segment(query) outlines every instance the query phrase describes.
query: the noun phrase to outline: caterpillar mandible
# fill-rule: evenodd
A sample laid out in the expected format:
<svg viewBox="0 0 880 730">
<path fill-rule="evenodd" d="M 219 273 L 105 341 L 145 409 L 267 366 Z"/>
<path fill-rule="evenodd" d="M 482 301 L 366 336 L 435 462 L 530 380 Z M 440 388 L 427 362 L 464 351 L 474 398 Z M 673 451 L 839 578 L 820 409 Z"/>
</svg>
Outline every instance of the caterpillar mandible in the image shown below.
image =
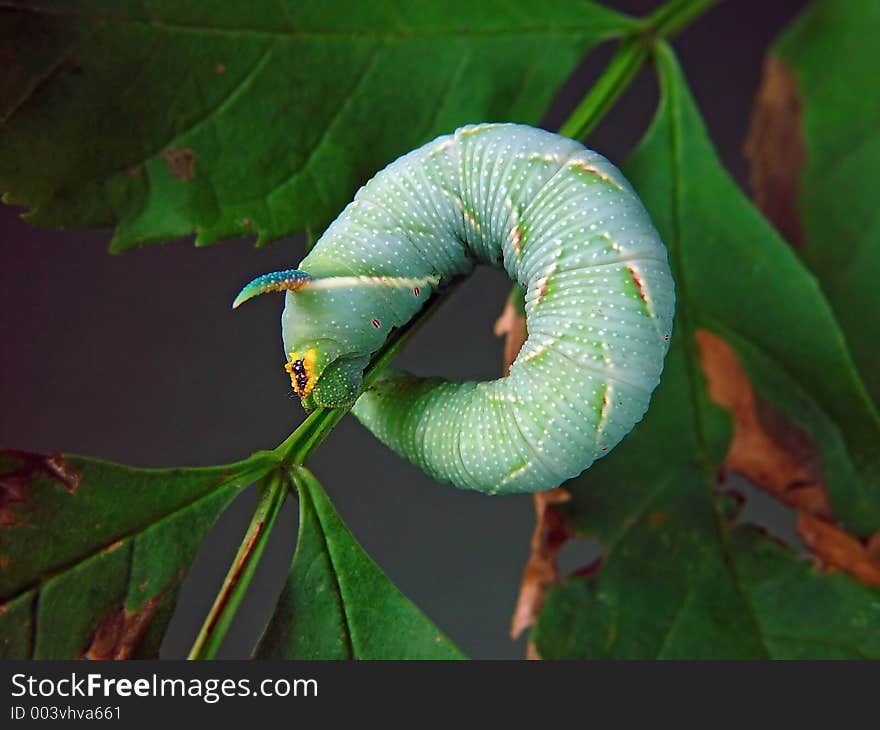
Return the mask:
<svg viewBox="0 0 880 730">
<path fill-rule="evenodd" d="M 576 141 L 517 123 L 464 126 L 397 159 L 364 185 L 296 269 L 260 276 L 244 288 L 232 306 L 267 291 L 287 291 L 281 329 L 292 385 L 305 407 L 354 405 L 353 414 L 384 443 L 439 481 L 492 494 L 549 489 L 580 473 L 615 446 L 643 416 L 660 377 L 672 327 L 674 287 L 665 248 L 638 196 L 616 166 Z M 524 288 L 528 338 L 506 377 L 488 382 L 455 382 L 400 373 L 387 374 L 361 394 L 362 373 L 391 330 L 409 321 L 440 286 L 471 271 L 477 263 L 502 268 Z"/>
</svg>

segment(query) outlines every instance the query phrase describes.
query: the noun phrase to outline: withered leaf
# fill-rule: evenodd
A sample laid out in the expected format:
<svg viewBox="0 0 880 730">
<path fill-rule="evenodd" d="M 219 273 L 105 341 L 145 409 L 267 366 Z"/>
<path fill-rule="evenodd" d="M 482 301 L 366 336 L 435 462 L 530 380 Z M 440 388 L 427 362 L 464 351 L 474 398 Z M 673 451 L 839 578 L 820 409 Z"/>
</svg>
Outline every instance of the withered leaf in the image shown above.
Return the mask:
<svg viewBox="0 0 880 730">
<path fill-rule="evenodd" d="M 765 61 L 762 82 L 754 106 L 744 151 L 750 163 L 750 182 L 755 202 L 788 242 L 797 247 L 803 244 L 804 228 L 799 209 L 799 189 L 806 158 L 806 145 L 802 129 L 802 104 L 798 93 L 796 77 L 786 63 L 770 55 Z"/>
</svg>

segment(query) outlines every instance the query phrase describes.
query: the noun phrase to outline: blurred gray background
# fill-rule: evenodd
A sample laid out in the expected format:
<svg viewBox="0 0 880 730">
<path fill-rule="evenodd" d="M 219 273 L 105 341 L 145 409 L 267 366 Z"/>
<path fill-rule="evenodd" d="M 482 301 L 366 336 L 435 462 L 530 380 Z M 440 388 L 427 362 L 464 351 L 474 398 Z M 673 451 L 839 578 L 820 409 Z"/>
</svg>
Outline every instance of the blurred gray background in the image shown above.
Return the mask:
<svg viewBox="0 0 880 730">
<path fill-rule="evenodd" d="M 297 399 L 292 398 L 280 343 L 281 297 L 264 297 L 233 313 L 229 304 L 240 286 L 254 275 L 295 265 L 305 252 L 300 236 L 257 250 L 248 239 L 234 240 L 197 250 L 185 239 L 116 256 L 107 254 L 110 232 L 35 230 L 19 220 L 17 209 L 0 206 L 0 445 L 36 451 L 67 451 L 144 467 L 225 463 L 280 443 L 303 418 Z M 525 640 L 511 641 L 507 631 L 534 520 L 530 496 L 486 497 L 438 485 L 377 442 L 348 416 L 309 462 L 357 539 L 397 585 L 469 655 L 478 659 L 523 657 Z M 748 172 L 742 153 L 752 99 L 759 83 L 764 48 L 804 4 L 803 0 L 770 0 L 760 3 L 723 2 L 674 42 L 723 161 L 743 187 Z M 500 373 L 502 347 L 491 329 L 509 290 L 509 281 L 499 272 L 481 269 L 410 344 L 397 363 L 422 374 L 492 379 Z M 163 647 L 164 657 L 184 657 L 223 577 L 256 501 L 251 488 L 220 518 L 188 578 Z M 280 518 L 251 590 L 220 655 L 229 658 L 248 656 L 281 587 L 295 542 L 296 512 L 289 504 Z M 645 70 L 587 143 L 620 164 L 654 114 L 657 93 L 651 72 Z M 586 59 L 560 93 L 542 124 L 557 129 L 611 56 L 612 47 L 603 47 Z M 789 533 L 786 513 L 752 494 L 747 518 Z M 581 566 L 595 554 L 596 546 L 575 542 L 561 556 L 564 571 Z M 646 14 L 660 3 L 644 0 L 607 2 L 633 14 Z"/>
</svg>

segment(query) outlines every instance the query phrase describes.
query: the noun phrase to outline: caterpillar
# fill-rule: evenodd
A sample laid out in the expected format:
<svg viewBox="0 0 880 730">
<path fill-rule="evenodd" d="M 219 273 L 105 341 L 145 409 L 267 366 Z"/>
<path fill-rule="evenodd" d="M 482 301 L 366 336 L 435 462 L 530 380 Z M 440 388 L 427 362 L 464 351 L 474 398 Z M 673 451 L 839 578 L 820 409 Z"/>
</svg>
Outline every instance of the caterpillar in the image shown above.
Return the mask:
<svg viewBox="0 0 880 730">
<path fill-rule="evenodd" d="M 642 419 L 659 379 L 670 340 L 675 296 L 666 249 L 633 188 L 612 163 L 574 140 L 517 123 L 463 126 L 399 158 L 367 182 L 295 269 L 263 275 L 245 286 L 232 306 L 267 291 L 286 291 L 282 334 L 292 386 L 306 408 L 353 406 L 353 413 L 376 437 L 439 481 L 491 494 L 527 492 L 550 488 L 582 472 L 608 452 Z M 524 289 L 528 338 L 506 377 L 487 382 L 456 382 L 390 371 L 361 394 L 362 373 L 392 329 L 407 323 L 436 291 L 479 264 L 502 268 Z"/>
</svg>

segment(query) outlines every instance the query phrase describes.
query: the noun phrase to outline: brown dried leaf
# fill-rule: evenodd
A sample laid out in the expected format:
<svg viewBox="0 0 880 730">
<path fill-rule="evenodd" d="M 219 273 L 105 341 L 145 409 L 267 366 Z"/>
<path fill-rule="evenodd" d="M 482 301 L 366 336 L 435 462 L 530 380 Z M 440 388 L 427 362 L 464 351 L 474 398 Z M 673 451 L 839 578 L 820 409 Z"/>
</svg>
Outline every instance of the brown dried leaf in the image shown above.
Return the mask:
<svg viewBox="0 0 880 730">
<path fill-rule="evenodd" d="M 495 323 L 493 331 L 496 336 L 505 338 L 504 359 L 503 371 L 505 376 L 509 373 L 509 369 L 519 352 L 527 337 L 525 317 L 519 313 L 511 297 L 506 303 L 502 313 Z"/>
<path fill-rule="evenodd" d="M 880 530 L 878 530 L 866 541 L 866 550 L 871 559 L 879 564 L 880 564 Z"/>
<path fill-rule="evenodd" d="M 533 495 L 536 515 L 536 523 L 531 540 L 530 555 L 524 569 L 517 601 L 511 624 L 510 632 L 511 638 L 516 639 L 526 629 L 533 625 L 542 607 L 545 593 L 548 588 L 559 580 L 557 558 L 560 550 L 571 534 L 563 516 L 556 506 L 571 499 L 571 495 L 561 487 L 543 492 L 538 492 Z"/>
<path fill-rule="evenodd" d="M 195 152 L 190 148 L 167 148 L 161 151 L 160 155 L 173 176 L 182 181 L 189 181 L 194 178 L 195 170 Z"/>
<path fill-rule="evenodd" d="M 140 610 L 136 611 L 121 608 L 110 615 L 96 629 L 90 644 L 84 653 L 82 658 L 93 660 L 124 660 L 130 658 L 164 598 L 164 593 L 149 599 Z"/>
<path fill-rule="evenodd" d="M 798 516 L 797 531 L 816 559 L 820 566 L 827 569 L 837 569 L 845 571 L 867 585 L 880 587 L 880 558 L 875 547 L 880 543 L 880 532 L 876 533 L 865 545 L 859 539 L 820 519 L 801 510 Z"/>
<path fill-rule="evenodd" d="M 699 330 L 696 334 L 701 364 L 707 379 L 709 395 L 732 414 L 735 432 L 722 468 L 740 473 L 752 483 L 795 509 L 798 514 L 798 532 L 822 568 L 842 570 L 868 585 L 880 585 L 880 531 L 866 543 L 835 526 L 825 487 L 817 450 L 809 434 L 788 421 L 769 404 L 756 394 L 734 351 L 724 340 L 705 330 Z"/>
<path fill-rule="evenodd" d="M 540 655 L 534 642 L 530 640 L 527 642 L 526 651 L 526 660 L 542 660 L 542 657 Z"/>
<path fill-rule="evenodd" d="M 731 413 L 734 425 L 734 434 L 723 466 L 723 470 L 739 473 L 786 504 L 828 520 L 832 520 L 832 512 L 825 490 L 818 453 L 810 435 L 785 419 L 778 411 L 756 394 L 734 351 L 724 340 L 705 330 L 699 330 L 695 335 L 710 397 Z"/>
<path fill-rule="evenodd" d="M 3 450 L 3 456 L 19 462 L 16 466 L 0 474 L 0 528 L 13 526 L 19 524 L 19 519 L 14 513 L 13 504 L 27 504 L 31 481 L 37 473 L 42 473 L 58 482 L 70 492 L 74 492 L 80 484 L 81 476 L 77 470 L 59 454 L 44 455 L 21 451 Z"/>
<path fill-rule="evenodd" d="M 797 89 L 797 81 L 791 69 L 779 59 L 769 56 L 765 61 L 762 83 L 755 102 L 744 150 L 751 166 L 750 183 L 756 203 L 789 243 L 797 247 L 804 242 L 804 231 L 797 207 L 799 184 L 806 160 L 806 146 L 801 127 L 802 106 Z"/>
</svg>

